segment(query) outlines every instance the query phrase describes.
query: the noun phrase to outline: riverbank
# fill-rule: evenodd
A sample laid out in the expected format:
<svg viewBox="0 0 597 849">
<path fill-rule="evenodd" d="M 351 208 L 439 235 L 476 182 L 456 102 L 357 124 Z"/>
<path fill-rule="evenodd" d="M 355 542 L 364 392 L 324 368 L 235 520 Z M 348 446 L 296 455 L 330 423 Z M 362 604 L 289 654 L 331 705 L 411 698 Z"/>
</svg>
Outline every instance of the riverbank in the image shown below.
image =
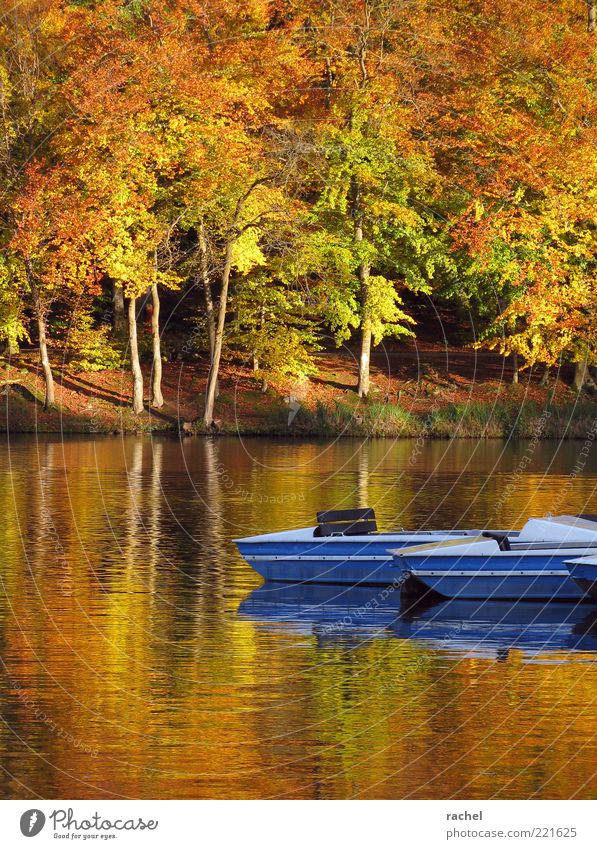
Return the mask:
<svg viewBox="0 0 597 849">
<path fill-rule="evenodd" d="M 558 373 L 543 386 L 538 375 L 522 372 L 520 384 L 512 384 L 507 362 L 494 353 L 436 349 L 424 351 L 401 351 L 376 355 L 372 369 L 372 393 L 365 402 L 355 393 L 356 363 L 347 354 L 325 354 L 318 359 L 318 376 L 303 380 L 272 383 L 264 391 L 249 368 L 228 363 L 222 370 L 214 433 L 227 434 L 318 437 L 343 436 L 359 437 L 500 438 L 583 438 L 596 427 L 597 403 L 593 395 L 578 394 L 569 386 L 570 374 Z M 164 432 L 202 434 L 201 414 L 207 367 L 205 362 L 165 363 L 163 379 L 164 406 L 158 410 L 148 408 L 138 417 L 130 409 L 131 383 L 127 370 L 80 373 L 54 362 L 56 381 L 56 408 L 43 409 L 43 380 L 35 352 L 26 352 L 14 359 L 0 363 L 0 390 L 3 400 L 0 428 L 3 432 L 130 433 Z M 145 386 L 149 386 L 149 368 L 145 370 Z"/>
</svg>

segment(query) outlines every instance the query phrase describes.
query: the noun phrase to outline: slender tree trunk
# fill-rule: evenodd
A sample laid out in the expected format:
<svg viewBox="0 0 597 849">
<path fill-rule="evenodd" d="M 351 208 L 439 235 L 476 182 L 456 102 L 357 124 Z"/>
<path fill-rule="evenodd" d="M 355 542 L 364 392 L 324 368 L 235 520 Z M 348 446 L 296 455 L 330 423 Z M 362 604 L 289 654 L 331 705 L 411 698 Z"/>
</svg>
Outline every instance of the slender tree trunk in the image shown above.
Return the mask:
<svg viewBox="0 0 597 849">
<path fill-rule="evenodd" d="M 513 367 L 512 382 L 514 384 L 519 384 L 519 361 L 517 353 L 512 353 L 512 363 Z"/>
<path fill-rule="evenodd" d="M 26 271 L 33 297 L 34 307 L 38 328 L 40 360 L 44 374 L 45 384 L 45 409 L 52 407 L 55 403 L 55 392 L 53 375 L 49 359 L 47 343 L 46 326 L 46 312 L 30 266 L 27 262 Z"/>
<path fill-rule="evenodd" d="M 214 357 L 216 329 L 215 309 L 214 305 L 208 268 L 207 244 L 203 222 L 200 224 L 198 237 L 199 241 L 199 269 L 204 293 L 210 354 L 210 358 L 213 363 Z M 215 398 L 219 397 L 219 381 L 216 381 Z"/>
<path fill-rule="evenodd" d="M 574 378 L 573 383 L 577 393 L 581 393 L 587 380 L 588 366 L 588 356 L 587 354 L 579 361 L 575 363 Z"/>
<path fill-rule="evenodd" d="M 364 398 L 368 397 L 370 386 L 370 365 L 372 326 L 369 284 L 370 264 L 364 259 L 359 266 L 360 291 L 362 312 L 361 321 L 361 340 L 359 362 L 358 396 Z M 371 11 L 369 1 L 365 0 L 363 7 L 364 17 L 356 48 L 356 55 L 358 59 L 361 76 L 359 87 L 363 91 L 368 84 L 367 54 L 371 20 Z M 353 176 L 352 181 L 353 203 L 353 211 L 355 222 L 355 242 L 360 244 L 363 240 L 363 215 L 361 205 L 361 188 L 357 179 Z"/>
<path fill-rule="evenodd" d="M 259 334 L 262 335 L 265 325 L 265 309 L 263 305 L 259 309 Z M 260 363 L 259 358 L 256 352 L 253 352 L 252 357 L 252 367 L 254 372 L 259 372 Z M 262 392 L 266 392 L 267 390 L 268 382 L 264 375 L 261 380 Z"/>
<path fill-rule="evenodd" d="M 369 286 L 370 268 L 369 263 L 363 260 L 359 267 L 360 292 L 361 304 L 361 315 L 359 368 L 358 385 L 357 390 L 359 397 L 367 397 L 370 389 L 370 362 L 372 331 L 369 297 Z M 360 209 L 360 190 L 357 183 L 353 180 L 353 209 L 355 216 L 354 240 L 358 244 L 363 243 L 363 218 Z"/>
<path fill-rule="evenodd" d="M 216 327 L 214 306 L 208 270 L 207 245 L 203 223 L 200 223 L 198 238 L 199 246 L 199 267 L 200 277 L 203 287 L 205 302 L 210 353 L 213 358 L 215 343 L 215 331 Z"/>
<path fill-rule="evenodd" d="M 225 253 L 224 263 L 221 275 L 221 288 L 215 328 L 213 349 L 206 388 L 204 419 L 204 427 L 211 427 L 214 422 L 213 414 L 218 385 L 219 370 L 224 334 L 228 295 L 233 258 L 233 249 L 239 234 L 237 228 L 245 203 L 255 188 L 268 180 L 260 179 L 255 181 L 237 201 L 235 211 L 231 223 Z"/>
<path fill-rule="evenodd" d="M 36 309 L 39 337 L 40 359 L 44 374 L 46 390 L 45 395 L 45 409 L 52 407 L 55 403 L 55 397 L 54 382 L 48 354 L 46 331 L 46 321 L 43 313 L 40 309 Z"/>
<path fill-rule="evenodd" d="M 140 364 L 137 337 L 136 298 L 132 296 L 129 300 L 128 309 L 129 340 L 131 364 L 133 379 L 133 412 L 136 414 L 143 412 L 143 377 Z"/>
<path fill-rule="evenodd" d="M 164 403 L 161 386 L 162 380 L 162 364 L 160 338 L 160 327 L 159 323 L 160 305 L 158 287 L 155 282 L 151 287 L 152 303 L 153 308 L 151 321 L 152 329 L 153 363 L 152 374 L 152 406 L 158 408 L 162 407 Z"/>
<path fill-rule="evenodd" d="M 231 237 L 227 244 L 224 265 L 222 272 L 220 299 L 214 337 L 214 345 L 207 382 L 204 418 L 204 423 L 207 428 L 213 424 L 213 415 L 218 379 L 223 339 L 229 285 L 232 266 L 234 237 Z"/>
<path fill-rule="evenodd" d="M 112 320 L 113 331 L 117 334 L 123 334 L 126 325 L 123 286 L 113 281 L 112 286 L 113 316 L 113 322 Z"/>
<path fill-rule="evenodd" d="M 587 22 L 587 28 L 589 33 L 594 33 L 596 29 L 596 5 L 595 0 L 587 0 L 588 15 Z"/>
<path fill-rule="evenodd" d="M 368 397 L 370 386 L 370 361 L 372 334 L 369 304 L 369 282 L 370 269 L 368 264 L 364 263 L 360 266 L 359 273 L 361 288 L 361 296 L 363 313 L 361 323 L 361 341 L 359 361 L 359 370 L 358 393 L 359 397 Z"/>
</svg>

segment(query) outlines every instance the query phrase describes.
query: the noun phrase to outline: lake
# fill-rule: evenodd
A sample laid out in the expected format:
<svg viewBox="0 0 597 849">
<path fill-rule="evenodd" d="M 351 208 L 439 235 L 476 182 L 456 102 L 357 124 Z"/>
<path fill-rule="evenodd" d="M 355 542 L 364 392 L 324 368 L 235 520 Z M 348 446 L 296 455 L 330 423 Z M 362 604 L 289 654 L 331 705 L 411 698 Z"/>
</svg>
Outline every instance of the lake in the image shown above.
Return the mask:
<svg viewBox="0 0 597 849">
<path fill-rule="evenodd" d="M 358 614 L 364 596 L 332 591 L 318 613 L 295 597 L 277 607 L 262 600 L 259 577 L 239 558 L 233 537 L 312 524 L 317 509 L 374 505 L 380 527 L 519 527 L 530 514 L 596 512 L 597 448 L 583 452 L 583 442 L 417 441 L 404 440 L 304 442 L 262 439 L 71 438 L 4 437 L 0 451 L 3 566 L 0 571 L 0 714 L 0 797 L 5 798 L 593 798 L 597 797 L 595 724 L 597 689 L 597 607 L 559 608 L 532 614 L 525 627 L 517 619 L 478 624 L 474 611 L 425 612 L 422 631 L 401 617 L 397 599 L 388 599 L 369 619 Z"/>
</svg>

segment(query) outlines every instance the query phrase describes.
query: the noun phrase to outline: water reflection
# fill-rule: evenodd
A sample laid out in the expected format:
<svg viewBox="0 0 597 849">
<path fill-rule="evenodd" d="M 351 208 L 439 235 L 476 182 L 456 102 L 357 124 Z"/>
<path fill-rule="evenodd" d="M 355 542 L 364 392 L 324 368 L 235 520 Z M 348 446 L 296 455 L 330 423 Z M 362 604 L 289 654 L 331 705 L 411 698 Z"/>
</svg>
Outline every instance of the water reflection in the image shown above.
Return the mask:
<svg viewBox="0 0 597 849">
<path fill-rule="evenodd" d="M 528 602 L 449 600 L 423 605 L 404 602 L 393 588 L 288 585 L 265 583 L 249 595 L 240 605 L 239 614 L 262 626 L 276 624 L 291 632 L 316 635 L 318 639 L 348 641 L 354 643 L 383 636 L 416 641 L 428 648 L 446 655 L 459 654 L 467 657 L 486 658 L 504 661 L 512 649 L 519 649 L 525 661 L 555 659 L 554 652 L 561 651 L 560 661 L 597 660 L 597 607 L 591 603 L 551 604 Z M 572 657 L 574 652 L 591 654 L 596 657 Z"/>
<path fill-rule="evenodd" d="M 591 454 L 581 473 L 571 478 L 582 443 L 564 445 L 461 441 L 422 444 L 406 441 L 311 443 L 259 440 L 42 439 L 21 437 L 0 447 L 0 495 L 4 555 L 0 578 L 0 793 L 1 797 L 233 797 L 514 797 L 535 795 L 549 798 L 594 795 L 596 665 L 594 616 L 589 606 L 512 614 L 445 607 L 404 613 L 394 595 L 366 615 L 358 613 L 367 601 L 339 591 L 334 598 L 274 602 L 230 542 L 236 536 L 310 524 L 319 508 L 372 504 L 382 527 L 520 526 L 528 514 L 550 512 L 568 486 L 567 510 L 592 512 L 597 463 Z M 335 629 L 338 618 L 358 615 L 356 624 Z"/>
</svg>

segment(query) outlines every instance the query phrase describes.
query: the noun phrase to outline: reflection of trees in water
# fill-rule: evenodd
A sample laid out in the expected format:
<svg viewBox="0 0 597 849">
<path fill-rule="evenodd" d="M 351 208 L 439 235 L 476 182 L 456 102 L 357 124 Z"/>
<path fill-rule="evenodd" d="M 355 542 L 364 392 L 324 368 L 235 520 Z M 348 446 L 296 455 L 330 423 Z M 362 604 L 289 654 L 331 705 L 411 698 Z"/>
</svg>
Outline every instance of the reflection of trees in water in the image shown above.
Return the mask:
<svg viewBox="0 0 597 849">
<path fill-rule="evenodd" d="M 278 624 L 266 629 L 236 615 L 236 605 L 259 581 L 240 560 L 229 541 L 237 533 L 310 524 L 316 511 L 343 502 L 374 504 L 383 528 L 399 522 L 414 527 L 434 512 L 448 524 L 465 514 L 473 522 L 490 513 L 492 504 L 527 448 L 498 442 L 426 443 L 411 467 L 412 441 L 325 444 L 193 439 L 188 441 L 115 439 L 38 444 L 20 438 L 0 468 L 0 492 L 5 550 L 0 586 L 0 644 L 5 673 L 0 684 L 0 712 L 9 726 L 0 724 L 0 761 L 15 779 L 0 778 L 0 795 L 20 797 L 25 786 L 45 797 L 96 796 L 114 792 L 146 798 L 193 795 L 369 795 L 480 798 L 492 795 L 564 797 L 594 792 L 594 700 L 597 665 L 573 663 L 561 653 L 550 663 L 525 663 L 521 650 L 511 649 L 506 663 L 494 657 L 455 657 L 403 639 L 321 639 L 307 631 L 295 634 Z M 522 510 L 521 503 L 539 514 L 569 473 L 579 446 L 564 446 L 561 454 L 540 445 L 513 491 L 518 503 L 505 505 L 504 522 Z M 37 718 L 34 709 L 17 699 L 11 681 L 21 681 L 34 705 L 101 754 L 93 759 Z M 590 464 L 571 492 L 571 508 L 578 509 L 593 492 Z M 596 629 L 589 606 L 577 633 L 580 641 Z M 64 564 L 51 544 L 53 524 L 65 553 Z M 59 580 L 68 573 L 74 592 L 64 595 Z M 221 469 L 229 473 L 233 486 L 226 485 Z"/>
<path fill-rule="evenodd" d="M 366 443 L 361 446 L 358 454 L 357 477 L 357 486 L 358 502 L 357 507 L 364 508 L 371 506 L 369 502 L 369 453 L 368 444 Z"/>
<path fill-rule="evenodd" d="M 130 589 L 137 583 L 138 573 L 147 561 L 144 555 L 144 530 L 142 512 L 144 501 L 143 468 L 143 456 L 144 440 L 137 440 L 133 443 L 131 462 L 127 469 L 127 485 L 128 495 L 127 518 L 127 530 L 125 556 L 126 584 Z"/>
<path fill-rule="evenodd" d="M 222 554 L 225 550 L 224 531 L 224 514 L 226 507 L 222 490 L 221 477 L 224 469 L 219 457 L 220 440 L 205 439 L 202 446 L 203 460 L 203 492 L 199 495 L 200 509 L 194 535 L 198 545 L 193 573 L 194 589 L 195 628 L 197 634 L 201 634 L 202 630 L 210 621 L 213 628 L 217 612 L 222 613 L 222 600 L 225 588 L 226 562 L 222 562 Z"/>
<path fill-rule="evenodd" d="M 162 479 L 163 457 L 163 445 L 161 441 L 152 440 L 151 447 L 151 475 L 149 491 L 149 505 L 150 513 L 148 521 L 149 552 L 150 570 L 148 589 L 153 595 L 156 591 L 156 574 L 160 561 L 160 547 L 162 531 Z"/>
</svg>

